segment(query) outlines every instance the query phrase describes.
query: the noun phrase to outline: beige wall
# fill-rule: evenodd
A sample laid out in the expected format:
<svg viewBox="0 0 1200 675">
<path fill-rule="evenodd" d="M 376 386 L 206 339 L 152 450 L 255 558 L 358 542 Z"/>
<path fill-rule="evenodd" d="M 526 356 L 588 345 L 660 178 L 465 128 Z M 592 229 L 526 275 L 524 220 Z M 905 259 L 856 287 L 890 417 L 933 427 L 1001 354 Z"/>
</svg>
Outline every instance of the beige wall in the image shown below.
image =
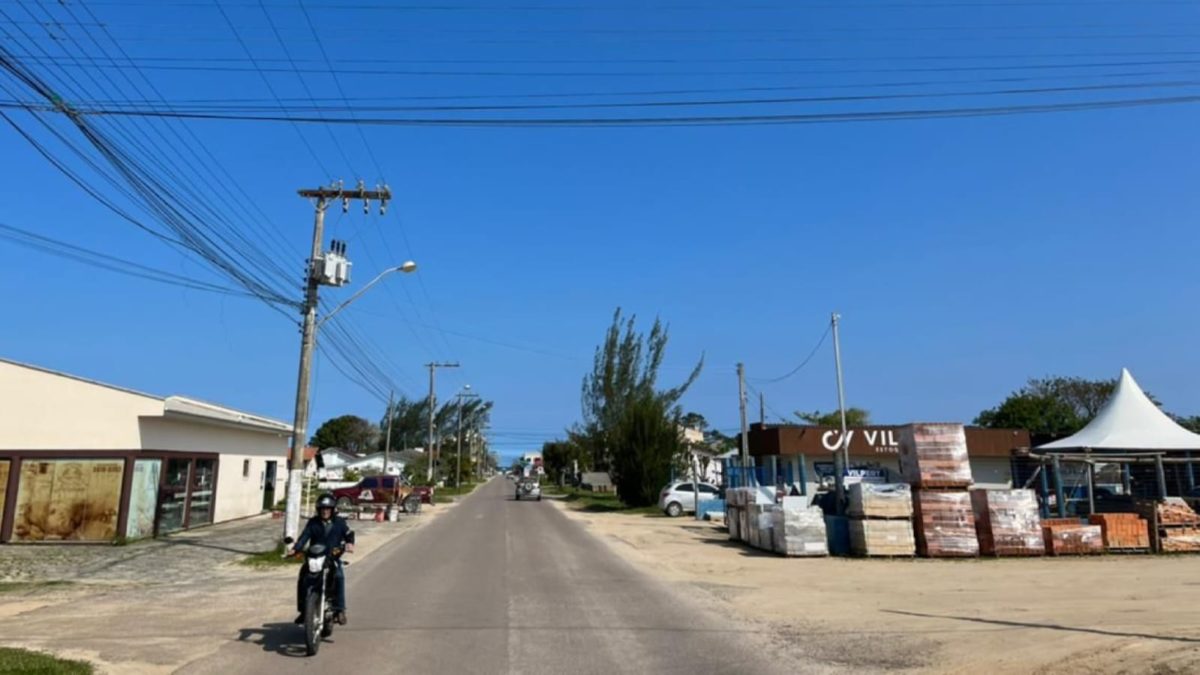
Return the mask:
<svg viewBox="0 0 1200 675">
<path fill-rule="evenodd" d="M 999 489 L 1012 487 L 1011 464 L 1009 458 L 970 458 L 970 464 L 975 486 L 980 488 Z"/>
<path fill-rule="evenodd" d="M 0 449 L 89 450 L 134 449 L 140 447 L 138 416 L 162 413 L 162 400 L 11 364 L 0 361 Z"/>
<path fill-rule="evenodd" d="M 214 515 L 215 523 L 257 514 L 262 511 L 263 489 L 263 477 L 267 461 L 272 460 L 277 462 L 275 493 L 275 500 L 281 499 L 286 483 L 285 456 L 269 457 L 250 455 L 229 454 L 221 454 L 219 461 L 216 510 Z M 246 461 L 249 461 L 249 475 L 243 476 L 243 468 Z"/>
</svg>

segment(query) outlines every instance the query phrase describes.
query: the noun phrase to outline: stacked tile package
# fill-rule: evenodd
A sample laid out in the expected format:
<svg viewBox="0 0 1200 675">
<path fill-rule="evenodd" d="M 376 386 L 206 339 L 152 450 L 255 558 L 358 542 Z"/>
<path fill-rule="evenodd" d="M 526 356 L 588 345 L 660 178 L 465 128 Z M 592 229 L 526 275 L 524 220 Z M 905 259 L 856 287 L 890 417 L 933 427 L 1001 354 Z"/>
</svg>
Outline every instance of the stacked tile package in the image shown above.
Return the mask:
<svg viewBox="0 0 1200 675">
<path fill-rule="evenodd" d="M 896 518 L 911 519 L 913 511 L 911 487 L 905 484 L 873 484 L 860 482 L 849 486 L 849 516 L 856 518 Z"/>
<path fill-rule="evenodd" d="M 915 541 L 912 523 L 913 507 L 911 486 L 903 484 L 873 484 L 860 482 L 849 486 L 849 534 L 851 553 L 862 556 L 912 556 L 915 552 Z"/>
<path fill-rule="evenodd" d="M 901 475 L 905 481 L 914 487 L 925 488 L 968 488 L 973 482 L 967 451 L 965 431 L 963 425 L 952 423 L 931 424 L 922 423 L 906 425 L 900 429 L 899 450 L 899 462 Z"/>
<path fill-rule="evenodd" d="M 1045 545 L 1037 499 L 1034 491 L 1025 489 L 1006 489 L 1002 490 L 975 490 L 970 493 L 980 551 L 984 556 L 1040 556 L 1045 554 Z"/>
<path fill-rule="evenodd" d="M 916 549 L 920 555 L 928 557 L 974 557 L 979 555 L 979 542 L 977 537 L 970 494 L 966 491 L 928 490 L 921 489 L 914 492 L 914 514 Z"/>
<path fill-rule="evenodd" d="M 888 519 L 851 519 L 849 523 L 849 531 L 851 552 L 855 555 L 866 556 L 913 556 L 915 552 L 915 541 L 912 520 Z"/>
<path fill-rule="evenodd" d="M 772 534 L 774 551 L 786 556 L 828 556 L 827 536 L 823 511 L 819 506 L 808 506 L 808 497 L 784 497 L 779 506 L 772 511 Z"/>
<path fill-rule="evenodd" d="M 960 423 L 917 423 L 901 427 L 899 435 L 899 461 L 901 476 L 915 489 L 913 494 L 914 527 L 916 551 L 926 557 L 973 557 L 979 555 L 979 544 L 975 530 L 974 514 L 970 495 L 966 490 L 973 482 L 967 451 L 965 431 Z"/>
<path fill-rule="evenodd" d="M 1101 527 L 1097 525 L 1085 525 L 1078 518 L 1053 518 L 1042 521 L 1046 554 L 1057 556 L 1066 555 L 1081 555 L 1104 553 L 1104 543 Z"/>
<path fill-rule="evenodd" d="M 1103 544 L 1106 550 L 1126 551 L 1135 550 L 1149 550 L 1150 544 L 1149 526 L 1146 520 L 1134 513 L 1103 513 L 1089 515 L 1089 524 L 1100 526 Z"/>
</svg>

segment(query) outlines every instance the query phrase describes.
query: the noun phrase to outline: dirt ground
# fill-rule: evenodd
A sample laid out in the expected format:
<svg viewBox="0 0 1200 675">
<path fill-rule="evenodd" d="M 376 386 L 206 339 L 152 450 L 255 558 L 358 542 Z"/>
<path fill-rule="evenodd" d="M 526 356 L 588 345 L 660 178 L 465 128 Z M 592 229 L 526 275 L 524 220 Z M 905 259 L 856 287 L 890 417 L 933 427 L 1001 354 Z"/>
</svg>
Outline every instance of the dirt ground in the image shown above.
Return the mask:
<svg viewBox="0 0 1200 675">
<path fill-rule="evenodd" d="M 658 577 L 710 595 L 715 611 L 731 611 L 741 619 L 762 624 L 779 640 L 832 670 L 903 670 L 926 673 L 1153 673 L 1200 673 L 1200 556 L 1109 555 L 1100 557 L 977 560 L 867 559 L 786 559 L 730 542 L 723 526 L 682 518 L 583 512 L 559 505 L 638 567 Z"/>
</svg>

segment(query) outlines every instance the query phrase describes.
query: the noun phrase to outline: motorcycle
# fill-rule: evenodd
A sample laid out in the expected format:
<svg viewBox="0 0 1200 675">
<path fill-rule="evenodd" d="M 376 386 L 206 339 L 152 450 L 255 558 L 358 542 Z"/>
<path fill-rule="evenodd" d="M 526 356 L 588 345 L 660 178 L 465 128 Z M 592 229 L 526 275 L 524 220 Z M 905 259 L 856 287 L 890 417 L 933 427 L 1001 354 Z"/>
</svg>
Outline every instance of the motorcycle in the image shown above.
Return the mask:
<svg viewBox="0 0 1200 675">
<path fill-rule="evenodd" d="M 327 550 L 325 544 L 315 543 L 310 545 L 304 553 L 305 567 L 302 585 L 304 601 L 303 605 L 305 642 L 307 656 L 316 656 L 322 641 L 332 635 L 334 624 L 334 614 L 330 600 L 334 590 L 337 561 L 343 553 L 342 549 Z M 290 537 L 285 542 L 291 544 Z"/>
</svg>

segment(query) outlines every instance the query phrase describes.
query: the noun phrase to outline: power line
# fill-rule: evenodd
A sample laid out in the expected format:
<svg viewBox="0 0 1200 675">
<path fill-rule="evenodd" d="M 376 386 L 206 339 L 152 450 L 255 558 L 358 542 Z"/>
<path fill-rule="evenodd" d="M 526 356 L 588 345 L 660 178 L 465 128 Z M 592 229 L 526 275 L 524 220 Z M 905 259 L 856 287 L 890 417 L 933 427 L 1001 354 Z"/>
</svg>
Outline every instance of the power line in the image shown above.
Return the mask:
<svg viewBox="0 0 1200 675">
<path fill-rule="evenodd" d="M 822 334 L 820 338 L 809 353 L 801 363 L 785 374 L 774 378 L 746 378 L 764 384 L 768 384 L 780 382 L 789 378 L 797 373 L 807 365 L 816 354 L 827 338 L 832 328 L 831 323 Z"/>
</svg>

